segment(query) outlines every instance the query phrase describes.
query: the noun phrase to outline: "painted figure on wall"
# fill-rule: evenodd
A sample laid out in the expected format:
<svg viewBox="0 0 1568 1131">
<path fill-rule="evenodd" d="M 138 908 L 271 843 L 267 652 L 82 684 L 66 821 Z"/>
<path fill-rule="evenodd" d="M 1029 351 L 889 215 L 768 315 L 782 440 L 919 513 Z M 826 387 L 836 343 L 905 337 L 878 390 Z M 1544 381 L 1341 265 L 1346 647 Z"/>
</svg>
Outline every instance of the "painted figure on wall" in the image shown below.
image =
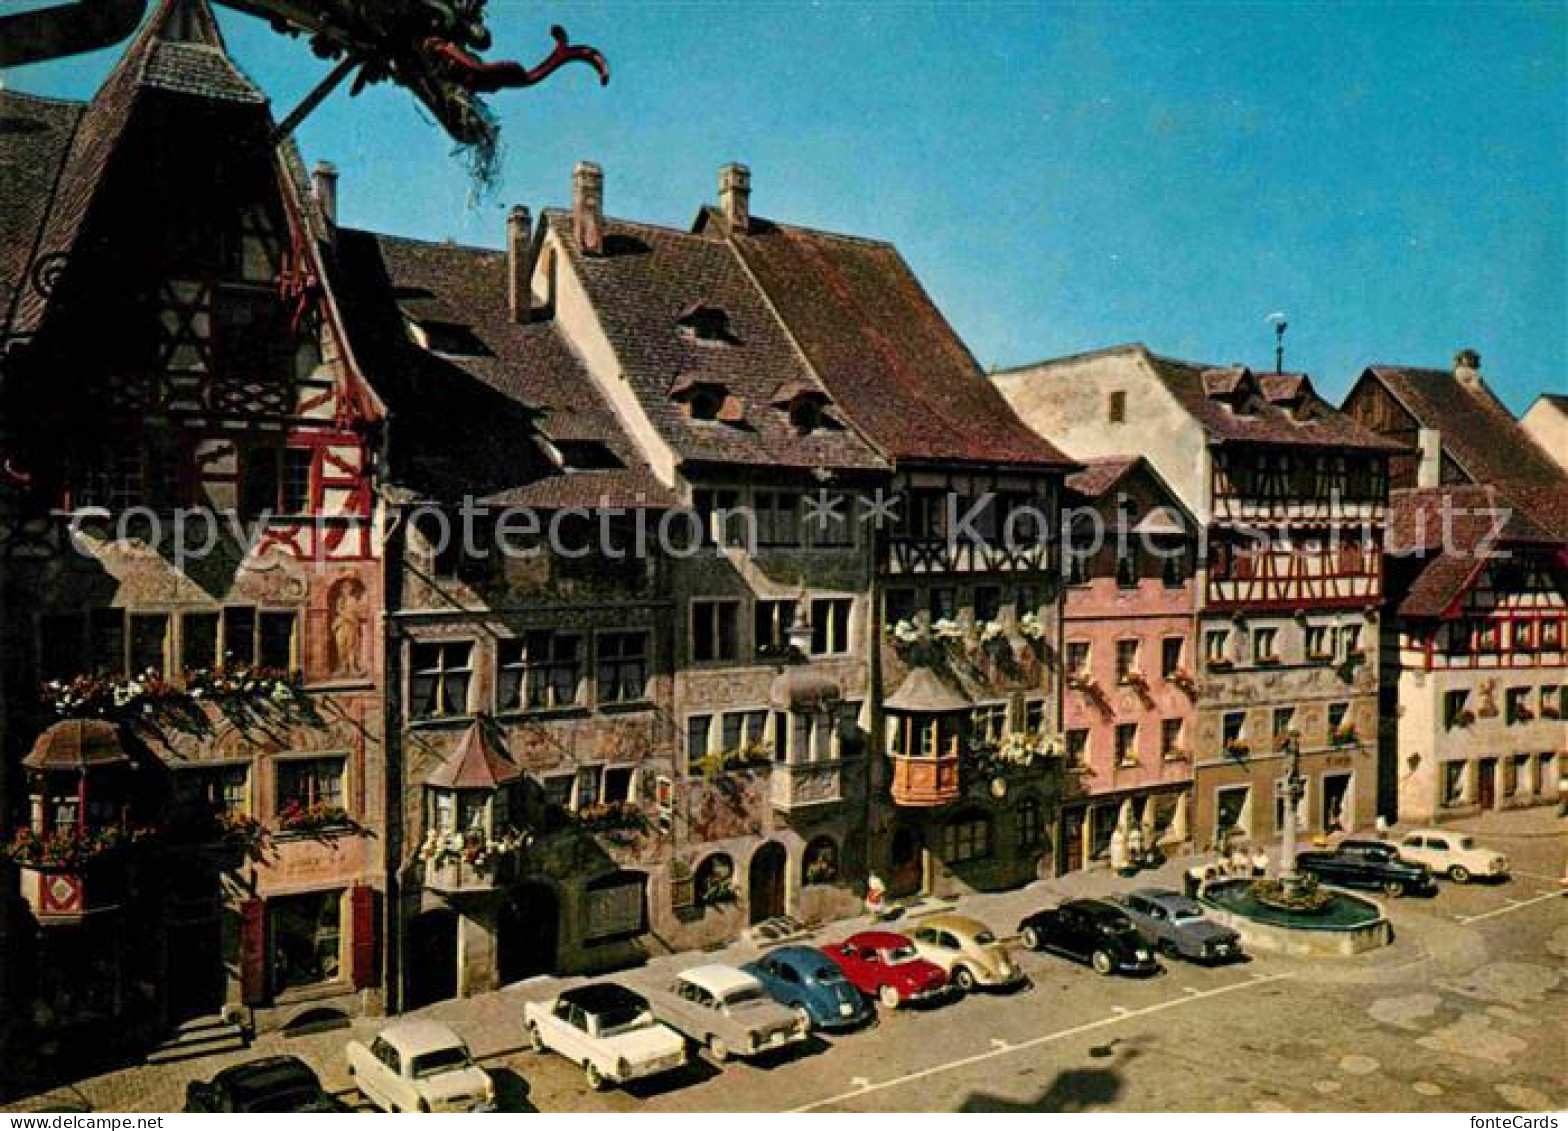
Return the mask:
<svg viewBox="0 0 1568 1131">
<path fill-rule="evenodd" d="M 334 676 L 361 677 L 366 674 L 362 655 L 364 630 L 368 612 L 364 585 L 358 578 L 347 578 L 334 587 L 331 603 L 331 671 Z"/>
</svg>

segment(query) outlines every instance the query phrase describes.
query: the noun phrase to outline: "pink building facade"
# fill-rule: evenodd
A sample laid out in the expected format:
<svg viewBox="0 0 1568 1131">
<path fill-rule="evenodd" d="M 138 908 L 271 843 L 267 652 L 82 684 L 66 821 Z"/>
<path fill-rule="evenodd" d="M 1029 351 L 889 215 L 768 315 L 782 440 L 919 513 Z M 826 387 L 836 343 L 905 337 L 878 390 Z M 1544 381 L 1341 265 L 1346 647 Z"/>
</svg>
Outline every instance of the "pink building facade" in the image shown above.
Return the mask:
<svg viewBox="0 0 1568 1131">
<path fill-rule="evenodd" d="M 1065 594 L 1063 639 L 1065 771 L 1060 816 L 1058 868 L 1067 872 L 1106 858 L 1117 825 L 1129 837 L 1135 827 L 1144 845 L 1170 850 L 1188 839 L 1193 771 L 1191 748 L 1196 693 L 1196 522 L 1149 464 L 1139 456 L 1092 461 L 1069 480 L 1066 504 L 1072 529 Z"/>
</svg>

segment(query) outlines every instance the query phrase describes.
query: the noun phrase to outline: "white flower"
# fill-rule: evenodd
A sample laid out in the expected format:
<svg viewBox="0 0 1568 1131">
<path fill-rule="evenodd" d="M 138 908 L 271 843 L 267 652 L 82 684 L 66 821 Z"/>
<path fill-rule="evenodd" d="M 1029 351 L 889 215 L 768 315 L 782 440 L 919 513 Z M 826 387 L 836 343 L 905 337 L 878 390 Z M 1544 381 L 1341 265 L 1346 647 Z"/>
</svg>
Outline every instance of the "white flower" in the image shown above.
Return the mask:
<svg viewBox="0 0 1568 1131">
<path fill-rule="evenodd" d="M 1002 637 L 1005 631 L 1000 621 L 996 620 L 991 620 L 984 623 L 981 629 L 980 638 L 983 643 L 988 643 Z"/>
<path fill-rule="evenodd" d="M 918 625 L 907 619 L 901 619 L 892 626 L 892 634 L 897 641 L 904 644 L 911 644 L 919 640 L 921 635 Z"/>
<path fill-rule="evenodd" d="M 932 635 L 939 639 L 948 640 L 962 639 L 963 629 L 958 623 L 947 617 L 942 617 L 932 624 Z"/>
</svg>

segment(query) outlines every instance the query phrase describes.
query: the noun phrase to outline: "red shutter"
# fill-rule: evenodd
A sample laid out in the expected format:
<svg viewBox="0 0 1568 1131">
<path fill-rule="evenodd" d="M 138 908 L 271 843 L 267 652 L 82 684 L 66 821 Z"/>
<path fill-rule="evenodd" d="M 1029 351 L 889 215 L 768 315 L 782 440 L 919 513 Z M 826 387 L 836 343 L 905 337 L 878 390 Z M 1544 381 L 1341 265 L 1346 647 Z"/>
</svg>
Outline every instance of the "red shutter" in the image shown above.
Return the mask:
<svg viewBox="0 0 1568 1131">
<path fill-rule="evenodd" d="M 378 957 L 379 953 L 376 908 L 376 890 L 366 885 L 356 885 L 350 889 L 351 976 L 354 987 L 364 989 L 378 984 Z"/>
<path fill-rule="evenodd" d="M 244 1004 L 253 1005 L 264 1003 L 267 997 L 265 915 L 264 900 L 253 898 L 241 903 L 239 907 L 240 927 L 240 957 L 241 993 Z"/>
</svg>

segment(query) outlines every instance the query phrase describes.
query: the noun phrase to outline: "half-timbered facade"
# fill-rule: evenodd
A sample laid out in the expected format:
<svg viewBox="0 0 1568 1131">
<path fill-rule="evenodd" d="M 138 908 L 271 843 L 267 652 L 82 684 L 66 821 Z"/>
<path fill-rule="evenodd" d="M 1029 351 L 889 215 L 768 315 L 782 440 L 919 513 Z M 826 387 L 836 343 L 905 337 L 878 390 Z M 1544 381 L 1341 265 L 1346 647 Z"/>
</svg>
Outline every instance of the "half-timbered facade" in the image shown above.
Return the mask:
<svg viewBox="0 0 1568 1131">
<path fill-rule="evenodd" d="M 1198 525 L 1145 460 L 1131 457 L 1090 461 L 1084 470 L 1068 477 L 1064 523 L 1068 524 L 1063 615 L 1064 772 L 1058 862 L 1068 872 L 1106 857 L 1116 830 L 1129 839 L 1135 827 L 1145 848 L 1176 852 L 1189 836 L 1197 691 Z"/>
<path fill-rule="evenodd" d="M 1398 816 L 1406 822 L 1433 822 L 1496 809 L 1557 802 L 1568 745 L 1568 563 L 1562 541 L 1515 509 L 1497 488 L 1448 487 L 1396 491 L 1392 500 L 1389 629 L 1385 637 L 1387 698 L 1399 704 L 1391 723 L 1396 735 Z"/>
<path fill-rule="evenodd" d="M 1112 456 L 1136 445 L 1204 527 L 1196 673 L 1201 688 L 1193 733 L 1194 779 L 1193 836 L 1199 845 L 1272 836 L 1282 820 L 1273 791 L 1287 743 L 1298 743 L 1308 784 L 1300 815 L 1303 827 L 1318 833 L 1369 827 L 1378 813 L 1376 646 L 1388 457 L 1400 447 L 1343 416 L 1317 396 L 1306 376 L 1181 362 L 1129 345 L 998 374 L 996 381 L 1023 419 L 1082 459 Z"/>
<path fill-rule="evenodd" d="M 26 231 L 5 234 L 35 250 L 13 289 L 8 324 L 15 341 L 3 391 L 13 467 L 26 476 L 29 518 L 7 531 L 12 594 L 26 594 L 6 640 L 15 686 L 42 690 L 8 694 L 7 877 L 27 906 L 5 925 L 8 957 L 40 1041 L 57 1047 L 88 1025 L 95 1039 L 154 1039 L 190 1022 L 195 1041 L 220 1036 L 235 1023 L 282 1026 L 308 1012 L 378 1010 L 382 929 L 380 568 L 376 509 L 368 478 L 382 411 L 346 344 L 321 259 L 322 220 L 291 152 L 274 148 L 266 100 L 228 59 L 206 4 L 171 0 L 158 10 L 89 104 L 67 108 L 7 97 L 6 118 L 60 133 Z"/>
</svg>

